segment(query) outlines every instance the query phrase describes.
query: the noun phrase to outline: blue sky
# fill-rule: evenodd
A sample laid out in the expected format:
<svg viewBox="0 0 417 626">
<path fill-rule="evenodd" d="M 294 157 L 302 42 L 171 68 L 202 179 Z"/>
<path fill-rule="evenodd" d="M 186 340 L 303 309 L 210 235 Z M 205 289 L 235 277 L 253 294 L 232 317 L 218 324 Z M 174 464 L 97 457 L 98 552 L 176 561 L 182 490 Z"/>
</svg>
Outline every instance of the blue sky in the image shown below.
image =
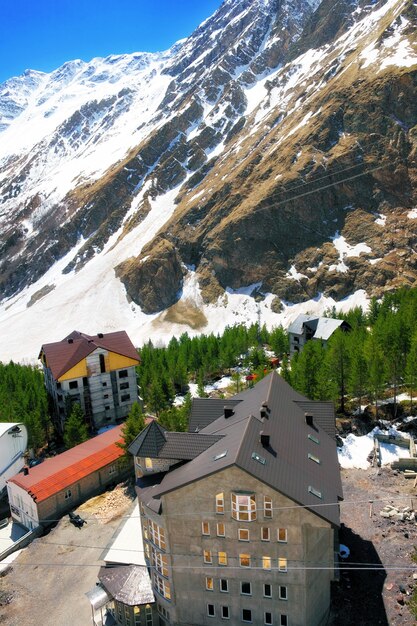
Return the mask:
<svg viewBox="0 0 417 626">
<path fill-rule="evenodd" d="M 220 6 L 222 0 L 0 0 L 0 83 L 12 76 L 20 75 L 25 69 L 34 69 L 49 72 L 70 60 L 80 58 L 87 61 L 96 56 L 143 51 L 159 51 L 167 49 L 177 40 L 187 36 Z"/>
</svg>

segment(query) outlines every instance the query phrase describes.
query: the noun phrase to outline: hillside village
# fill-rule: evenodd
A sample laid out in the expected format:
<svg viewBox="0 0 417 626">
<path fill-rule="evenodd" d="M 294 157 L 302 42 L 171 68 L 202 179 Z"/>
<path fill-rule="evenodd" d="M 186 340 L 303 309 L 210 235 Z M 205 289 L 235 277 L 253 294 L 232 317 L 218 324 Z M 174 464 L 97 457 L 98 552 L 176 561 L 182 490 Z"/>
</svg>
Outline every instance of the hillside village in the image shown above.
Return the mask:
<svg viewBox="0 0 417 626">
<path fill-rule="evenodd" d="M 126 481 L 135 483 L 138 506 L 109 543 L 105 564 L 97 569 L 98 585 L 93 589 L 78 590 L 88 597 L 94 626 L 141 624 L 204 625 L 219 619 L 259 624 L 328 624 L 340 608 L 335 600 L 343 587 L 350 548 L 341 544 L 349 534 L 343 523 L 344 469 L 357 441 L 368 440 L 368 467 L 384 467 L 386 450 L 398 445 L 389 462 L 402 458 L 392 469 L 410 488 L 417 483 L 417 456 L 414 445 L 413 396 L 417 387 L 416 290 L 408 290 L 386 295 L 380 303 L 374 302 L 368 313 L 353 309 L 344 319 L 303 315 L 288 328 L 232 327 L 221 336 L 172 339 L 167 348 L 155 348 L 149 343 L 137 351 L 124 331 L 91 335 L 75 331 L 59 342 L 42 344 L 39 362 L 43 372 L 38 380 L 28 366 L 2 365 L 2 395 L 7 397 L 6 382 L 17 376 L 41 381 L 48 394 L 49 418 L 43 416 L 45 442 L 31 438 L 31 428 L 36 423 L 28 405 L 25 423 L 5 422 L 0 443 L 10 458 L 1 474 L 7 487 L 10 523 L 22 531 L 1 556 L 6 563 L 5 586 L 17 548 L 31 553 L 32 541 L 70 514 L 69 521 L 80 529 L 92 522 L 78 513 L 89 500 Z M 376 519 L 414 523 L 413 506 L 402 508 L 391 499 L 382 501 Z M 411 590 L 399 591 L 397 606 L 412 613 Z M 11 404 L 3 403 L 2 417 L 13 418 Z M 369 501 L 378 500 L 378 493 L 367 492 Z M 412 554 L 402 566 L 412 567 Z M 193 589 L 194 603 L 189 603 L 189 588 Z M 42 397 L 39 390 L 30 394 L 33 398 Z M 133 551 L 131 560 L 124 551 Z"/>
<path fill-rule="evenodd" d="M 0 626 L 241 626 L 414 626 L 417 622 L 417 8 L 414 0 L 216 0 L 217 7 L 192 33 L 156 51 L 159 26 L 150 28 L 153 52 L 134 52 L 147 3 L 128 2 L 110 4 L 134 30 L 134 44 L 117 43 L 121 55 L 94 49 L 107 13 L 106 3 L 63 3 L 85 26 L 91 10 L 94 24 L 87 36 L 93 58 L 77 54 L 58 63 L 58 39 L 46 66 L 27 70 L 0 83 Z M 46 11 L 45 25 L 65 26 L 72 46 L 83 32 Z M 54 38 L 40 35 L 39 6 L 34 9 L 30 31 L 49 45 Z M 120 30 L 115 18 L 107 33 L 109 47 Z M 29 23 L 29 7 L 13 26 Z M 4 40 L 11 30 L 6 10 Z"/>
</svg>

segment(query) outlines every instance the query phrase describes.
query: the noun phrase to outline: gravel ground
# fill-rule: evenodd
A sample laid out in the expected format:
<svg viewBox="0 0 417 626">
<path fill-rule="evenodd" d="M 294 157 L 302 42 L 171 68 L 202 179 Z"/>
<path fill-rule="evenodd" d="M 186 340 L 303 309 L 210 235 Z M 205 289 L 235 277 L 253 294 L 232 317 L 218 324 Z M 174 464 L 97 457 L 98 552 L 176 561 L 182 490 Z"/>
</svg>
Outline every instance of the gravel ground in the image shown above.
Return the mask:
<svg viewBox="0 0 417 626">
<path fill-rule="evenodd" d="M 397 507 L 406 507 L 417 508 L 417 490 L 413 488 L 414 480 L 407 479 L 388 468 L 375 468 L 367 470 L 342 470 L 344 501 L 341 505 L 341 520 L 343 524 L 339 541 L 350 548 L 352 554 L 341 564 L 340 583 L 334 583 L 333 594 L 333 604 L 329 626 L 374 626 L 378 625 L 403 626 L 411 626 L 417 623 L 411 614 L 407 605 L 410 593 L 414 584 L 412 567 L 417 573 L 417 566 L 411 559 L 417 540 L 417 526 L 415 521 L 402 521 L 382 518 L 379 514 L 385 504 L 391 504 Z M 365 569 L 367 567 L 378 567 L 381 571 Z M 357 566 L 361 570 L 353 570 Z M 376 501 L 383 498 L 383 502 Z M 373 500 L 372 507 L 369 500 Z"/>
<path fill-rule="evenodd" d="M 121 517 L 131 510 L 133 498 L 133 489 L 120 486 L 114 490 L 92 499 L 77 509 L 78 514 L 89 521 L 80 529 L 74 527 L 66 516 L 46 535 L 32 542 L 18 557 L 6 574 L 0 580 L 0 624 L 10 626 L 89 626 L 91 622 L 91 611 L 89 603 L 84 594 L 93 588 L 96 582 L 99 568 L 103 563 L 100 558 L 120 523 Z"/>
</svg>

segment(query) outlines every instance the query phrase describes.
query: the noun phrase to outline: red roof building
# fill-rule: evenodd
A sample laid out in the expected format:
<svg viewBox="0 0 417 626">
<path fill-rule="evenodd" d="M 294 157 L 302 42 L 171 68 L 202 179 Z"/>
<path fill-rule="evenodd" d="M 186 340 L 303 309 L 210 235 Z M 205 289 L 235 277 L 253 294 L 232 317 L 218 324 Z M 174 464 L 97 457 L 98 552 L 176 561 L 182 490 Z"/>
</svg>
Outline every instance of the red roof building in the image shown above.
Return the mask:
<svg viewBox="0 0 417 626">
<path fill-rule="evenodd" d="M 110 485 L 118 482 L 131 472 L 131 465 L 121 461 L 124 451 L 116 444 L 122 442 L 121 426 L 117 426 L 55 457 L 47 459 L 41 464 L 17 474 L 8 480 L 7 485 L 10 505 L 13 519 L 30 529 L 40 525 L 47 525 L 59 519 L 62 515 L 103 490 Z"/>
</svg>

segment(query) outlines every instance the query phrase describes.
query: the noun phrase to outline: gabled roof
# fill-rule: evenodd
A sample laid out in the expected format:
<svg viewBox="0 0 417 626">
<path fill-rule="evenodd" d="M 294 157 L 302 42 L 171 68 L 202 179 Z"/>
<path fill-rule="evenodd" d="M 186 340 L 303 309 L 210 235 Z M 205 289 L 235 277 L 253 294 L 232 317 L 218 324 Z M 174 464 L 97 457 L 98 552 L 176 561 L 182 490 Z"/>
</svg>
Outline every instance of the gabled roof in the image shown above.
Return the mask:
<svg viewBox="0 0 417 626">
<path fill-rule="evenodd" d="M 303 327 L 307 326 L 314 332 L 313 339 L 320 339 L 327 341 L 334 332 L 342 325 L 349 328 L 349 325 L 343 320 L 331 318 L 321 317 L 313 315 L 308 315 L 300 314 L 290 325 L 288 328 L 288 333 L 300 335 L 303 333 Z"/>
<path fill-rule="evenodd" d="M 34 500 L 38 503 L 63 490 L 95 471 L 117 460 L 125 452 L 115 443 L 122 442 L 121 425 L 107 431 L 52 458 L 46 460 L 42 463 L 29 469 L 29 473 L 25 475 L 21 473 L 15 475 L 6 482 L 14 483 L 29 493 Z"/>
<path fill-rule="evenodd" d="M 56 380 L 98 348 L 102 348 L 106 350 L 135 360 L 139 363 L 139 355 L 125 331 L 120 331 L 92 336 L 75 330 L 61 341 L 42 345 L 39 357 L 44 353 L 47 365 L 50 369 L 55 380 Z"/>
<path fill-rule="evenodd" d="M 117 601 L 129 606 L 148 604 L 155 602 L 155 598 L 153 592 L 149 573 L 146 566 L 128 565 L 121 565 L 114 567 L 101 567 L 99 571 L 98 577 L 101 584 L 109 594 Z"/>
<path fill-rule="evenodd" d="M 216 436 L 201 436 L 197 433 L 179 433 L 166 431 L 154 420 L 139 434 L 129 447 L 129 451 L 133 456 L 177 460 L 190 460 L 196 457 L 209 447 L 218 441 L 222 437 Z"/>
<path fill-rule="evenodd" d="M 276 372 L 272 372 L 251 389 L 241 394 L 242 401 L 235 405 L 234 414 L 226 419 L 223 415 L 203 429 L 198 436 L 223 436 L 219 440 L 192 460 L 167 472 L 159 486 L 152 487 L 152 498 L 157 497 L 234 465 L 240 468 L 299 504 L 310 507 L 313 512 L 334 524 L 339 525 L 338 501 L 342 496 L 342 488 L 335 442 L 321 425 L 319 418 L 314 418 L 311 426 L 305 420 L 306 407 L 312 414 L 320 415 L 322 410 L 330 411 L 328 403 L 317 403 L 314 413 L 311 406 L 315 404 L 291 388 Z M 269 437 L 269 445 L 265 448 L 260 441 L 261 432 Z M 321 497 L 315 496 L 312 490 L 320 492 Z M 266 417 L 262 417 L 265 411 L 267 405 Z M 318 464 L 311 457 L 319 459 Z"/>
<path fill-rule="evenodd" d="M 199 398 L 192 398 L 192 405 L 189 420 L 189 432 L 199 432 L 208 425 L 223 414 L 224 406 L 234 406 L 242 400 L 234 398 L 229 400 L 221 399 Z"/>
</svg>

